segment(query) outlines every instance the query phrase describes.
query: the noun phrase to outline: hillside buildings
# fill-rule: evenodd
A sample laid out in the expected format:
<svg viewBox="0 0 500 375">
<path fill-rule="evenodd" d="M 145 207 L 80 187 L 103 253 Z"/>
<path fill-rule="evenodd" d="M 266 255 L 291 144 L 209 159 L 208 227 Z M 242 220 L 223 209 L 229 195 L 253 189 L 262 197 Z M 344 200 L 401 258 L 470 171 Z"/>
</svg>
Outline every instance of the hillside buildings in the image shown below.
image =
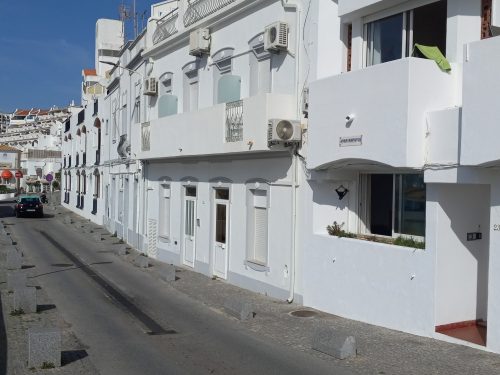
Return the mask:
<svg viewBox="0 0 500 375">
<path fill-rule="evenodd" d="M 493 37 L 499 25 L 497 0 L 320 0 L 316 1 L 180 0 L 153 4 L 147 27 L 134 41 L 124 42 L 120 22 L 99 19 L 96 29 L 96 67 L 84 74 L 82 109 L 65 123 L 63 149 L 64 206 L 102 225 L 146 255 L 282 299 L 302 303 L 334 314 L 396 329 L 500 352 L 499 210 L 500 200 L 498 130 L 499 113 L 495 104 L 495 91 L 499 86 L 500 38 Z M 453 329 L 473 327 L 477 336 L 468 344 Z"/>
</svg>

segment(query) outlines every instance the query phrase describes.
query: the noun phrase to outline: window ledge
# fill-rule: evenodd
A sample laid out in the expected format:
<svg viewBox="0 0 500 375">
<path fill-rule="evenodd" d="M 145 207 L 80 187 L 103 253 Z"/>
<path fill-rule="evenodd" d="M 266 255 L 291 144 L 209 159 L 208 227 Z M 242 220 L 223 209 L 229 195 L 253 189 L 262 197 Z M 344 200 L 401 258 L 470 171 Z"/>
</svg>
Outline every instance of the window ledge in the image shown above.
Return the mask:
<svg viewBox="0 0 500 375">
<path fill-rule="evenodd" d="M 266 265 L 260 262 L 253 260 L 245 260 L 244 263 L 244 265 L 256 271 L 261 272 L 269 272 L 270 270 L 270 268 Z"/>
</svg>

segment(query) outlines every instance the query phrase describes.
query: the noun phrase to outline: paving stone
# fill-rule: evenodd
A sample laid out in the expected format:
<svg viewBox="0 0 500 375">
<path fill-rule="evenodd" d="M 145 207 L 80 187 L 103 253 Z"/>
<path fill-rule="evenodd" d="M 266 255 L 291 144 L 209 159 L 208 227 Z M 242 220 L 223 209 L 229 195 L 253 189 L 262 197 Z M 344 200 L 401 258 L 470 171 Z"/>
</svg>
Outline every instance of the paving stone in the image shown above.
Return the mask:
<svg viewBox="0 0 500 375">
<path fill-rule="evenodd" d="M 117 255 L 123 256 L 127 254 L 127 246 L 124 244 L 122 244 L 112 245 L 114 253 Z"/>
<path fill-rule="evenodd" d="M 70 215 L 66 215 L 63 220 L 64 223 L 67 224 L 72 224 L 73 222 L 72 217 Z"/>
<path fill-rule="evenodd" d="M 36 294 L 36 287 L 22 287 L 14 290 L 13 297 L 13 310 L 18 310 L 22 309 L 26 314 L 30 313 L 34 313 L 37 311 Z"/>
<path fill-rule="evenodd" d="M 22 257 L 20 253 L 14 248 L 10 248 L 7 252 L 5 266 L 8 270 L 16 270 L 21 269 L 22 265 Z"/>
<path fill-rule="evenodd" d="M 92 236 L 92 237 L 95 241 L 100 242 L 103 240 L 102 234 L 100 233 L 94 233 Z"/>
<path fill-rule="evenodd" d="M 8 245 L 4 246 L 0 246 L 0 263 L 1 261 L 4 265 L 7 259 L 7 255 L 9 251 L 17 251 L 14 245 Z"/>
<path fill-rule="evenodd" d="M 231 296 L 225 299 L 224 308 L 226 312 L 240 320 L 244 321 L 255 316 L 254 308 L 250 302 L 243 297 L 237 296 Z"/>
<path fill-rule="evenodd" d="M 7 290 L 12 291 L 16 290 L 17 289 L 26 287 L 27 281 L 27 276 L 26 272 L 20 270 L 18 271 L 13 271 L 7 272 Z"/>
<path fill-rule="evenodd" d="M 56 367 L 61 367 L 61 333 L 59 329 L 53 328 L 32 328 L 28 330 L 28 368 L 39 368 L 50 363 Z"/>
<path fill-rule="evenodd" d="M 168 282 L 170 282 L 175 281 L 176 277 L 176 273 L 175 266 L 171 265 L 167 265 L 163 266 L 163 264 L 160 271 L 161 272 L 160 277 L 163 281 Z"/>
<path fill-rule="evenodd" d="M 9 235 L 5 234 L 4 235 L 0 235 L 0 246 L 5 246 L 12 245 L 13 243 L 12 239 Z"/>
<path fill-rule="evenodd" d="M 134 265 L 135 265 L 140 268 L 148 268 L 149 266 L 149 262 L 148 258 L 142 255 L 139 255 L 135 257 L 133 261 Z"/>
<path fill-rule="evenodd" d="M 326 327 L 321 327 L 316 330 L 312 339 L 312 349 L 313 349 L 339 359 L 344 359 L 356 356 L 357 351 L 355 338 L 352 336 L 338 333 L 334 329 Z"/>
</svg>

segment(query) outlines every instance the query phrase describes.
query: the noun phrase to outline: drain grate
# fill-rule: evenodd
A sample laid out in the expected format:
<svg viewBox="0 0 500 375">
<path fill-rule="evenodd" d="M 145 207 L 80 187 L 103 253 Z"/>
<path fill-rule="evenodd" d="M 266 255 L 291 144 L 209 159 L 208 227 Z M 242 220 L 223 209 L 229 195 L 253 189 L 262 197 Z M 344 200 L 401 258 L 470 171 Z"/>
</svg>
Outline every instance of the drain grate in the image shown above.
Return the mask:
<svg viewBox="0 0 500 375">
<path fill-rule="evenodd" d="M 308 310 L 296 310 L 291 312 L 288 314 L 295 317 L 306 318 L 311 318 L 317 316 L 318 314 L 317 312 Z"/>
</svg>

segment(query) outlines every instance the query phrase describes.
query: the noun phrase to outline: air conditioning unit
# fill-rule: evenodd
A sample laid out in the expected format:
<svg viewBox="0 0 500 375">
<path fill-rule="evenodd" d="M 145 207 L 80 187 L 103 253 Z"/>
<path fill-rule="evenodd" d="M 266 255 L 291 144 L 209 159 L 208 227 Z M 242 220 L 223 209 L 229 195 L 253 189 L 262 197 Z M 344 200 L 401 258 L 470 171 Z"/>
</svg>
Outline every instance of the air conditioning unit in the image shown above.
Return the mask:
<svg viewBox="0 0 500 375">
<path fill-rule="evenodd" d="M 287 50 L 288 46 L 288 34 L 289 28 L 287 23 L 279 21 L 269 25 L 265 28 L 264 35 L 264 49 L 268 51 L 283 51 Z"/>
<path fill-rule="evenodd" d="M 195 30 L 190 33 L 190 41 L 189 54 L 195 56 L 199 56 L 210 53 L 210 45 L 211 39 L 210 32 L 208 28 L 202 28 Z"/>
<path fill-rule="evenodd" d="M 281 143 L 288 144 L 293 143 L 297 143 L 301 141 L 301 128 L 300 121 L 293 120 L 279 119 L 271 119 L 268 123 L 268 145 L 271 145 Z"/>
<path fill-rule="evenodd" d="M 149 77 L 144 80 L 144 89 L 143 94 L 146 95 L 153 96 L 157 95 L 158 91 L 158 88 L 157 79 L 153 77 Z"/>
</svg>

